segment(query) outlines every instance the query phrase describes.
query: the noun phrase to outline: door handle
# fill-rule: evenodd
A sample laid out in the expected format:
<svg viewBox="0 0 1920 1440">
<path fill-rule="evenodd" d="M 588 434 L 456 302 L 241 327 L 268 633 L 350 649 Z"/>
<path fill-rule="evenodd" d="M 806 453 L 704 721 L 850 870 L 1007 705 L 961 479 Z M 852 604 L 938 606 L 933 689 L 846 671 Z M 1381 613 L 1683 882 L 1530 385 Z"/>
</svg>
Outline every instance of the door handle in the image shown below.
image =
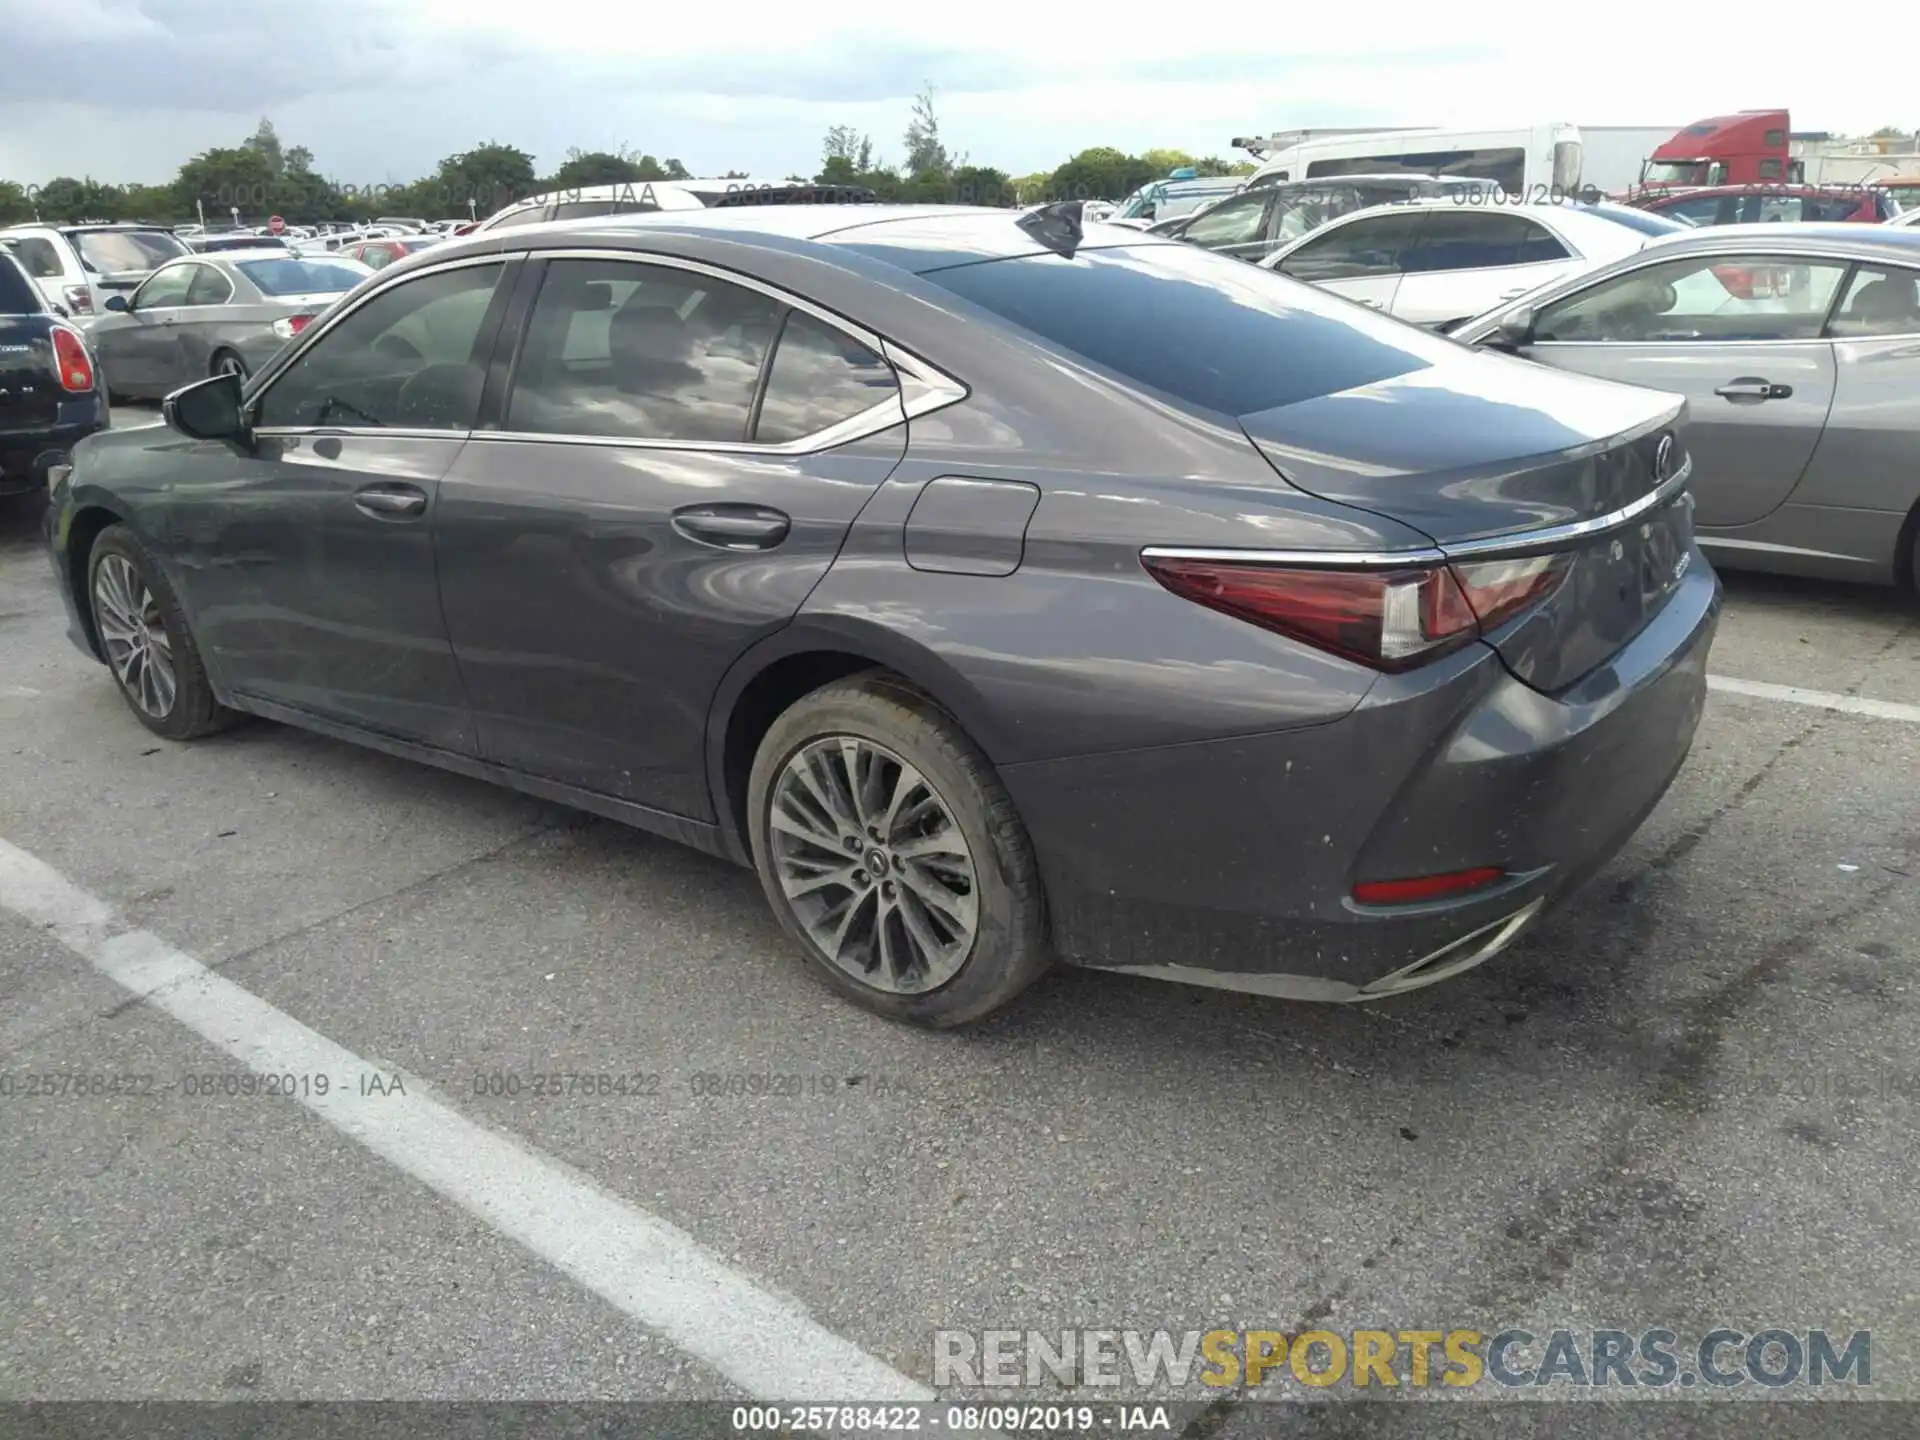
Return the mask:
<svg viewBox="0 0 1920 1440">
<path fill-rule="evenodd" d="M 1759 401 L 1790 398 L 1793 393 L 1792 386 L 1771 383 L 1762 377 L 1740 377 L 1716 389 L 1714 394 L 1732 401 Z"/>
<path fill-rule="evenodd" d="M 403 519 L 417 517 L 425 511 L 428 499 L 424 491 L 410 485 L 386 484 L 367 487 L 355 493 L 354 504 L 361 512 L 378 519 Z"/>
<path fill-rule="evenodd" d="M 735 550 L 756 550 L 772 548 L 782 542 L 790 532 L 791 522 L 787 515 L 771 508 L 746 505 L 715 504 L 683 508 L 674 513 L 672 523 L 678 533 L 699 543 Z"/>
</svg>

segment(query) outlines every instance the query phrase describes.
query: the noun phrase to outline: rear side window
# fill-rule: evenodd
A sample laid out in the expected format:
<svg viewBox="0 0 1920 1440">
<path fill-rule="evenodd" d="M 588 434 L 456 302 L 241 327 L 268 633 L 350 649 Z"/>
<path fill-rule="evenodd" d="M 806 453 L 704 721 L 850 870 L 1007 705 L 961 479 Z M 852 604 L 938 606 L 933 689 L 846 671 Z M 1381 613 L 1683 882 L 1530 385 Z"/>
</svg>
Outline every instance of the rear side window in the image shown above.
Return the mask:
<svg viewBox="0 0 1920 1440">
<path fill-rule="evenodd" d="M 220 305 L 226 303 L 232 296 L 233 286 L 224 274 L 209 265 L 192 266 L 194 274 L 185 298 L 185 303 L 190 306 Z"/>
<path fill-rule="evenodd" d="M 1920 334 L 1920 272 L 1899 267 L 1862 266 L 1857 269 L 1829 324 L 1828 335 L 1840 338 Z"/>
<path fill-rule="evenodd" d="M 0 251 L 0 314 L 40 314 L 44 308 L 37 291 L 19 265 L 5 251 Z"/>
<path fill-rule="evenodd" d="M 562 260 L 551 262 L 529 319 L 509 398 L 504 428 L 516 432 L 684 442 L 745 442 L 762 366 L 783 308 L 769 296 L 700 274 L 646 263 L 612 260 Z"/>
<path fill-rule="evenodd" d="M 898 395 L 893 369 L 881 356 L 837 330 L 800 311 L 792 311 L 782 331 L 772 363 L 753 438 L 759 443 L 778 444 L 801 439 L 861 414 Z"/>
<path fill-rule="evenodd" d="M 15 255 L 29 275 L 36 278 L 60 278 L 65 272 L 58 252 L 50 241 L 39 237 L 25 237 L 15 243 Z"/>
<path fill-rule="evenodd" d="M 1487 209 L 1464 209 L 1455 211 L 1435 210 L 1429 216 L 1420 240 L 1402 267 L 1410 272 L 1455 271 L 1506 267 L 1567 258 L 1565 247 L 1543 227 L 1524 216 Z"/>
<path fill-rule="evenodd" d="M 1393 274 L 1404 270 L 1426 224 L 1426 215 L 1416 210 L 1355 220 L 1308 240 L 1278 264 L 1287 275 L 1310 283 Z"/>
<path fill-rule="evenodd" d="M 543 221 L 546 217 L 548 207 L 544 205 L 530 205 L 523 208 L 506 212 L 490 221 L 483 228 L 489 231 L 526 225 Z"/>
<path fill-rule="evenodd" d="M 925 272 L 921 277 L 1069 352 L 1192 406 L 1231 415 L 1245 415 L 1376 382 L 1425 367 L 1452 350 L 1451 343 L 1242 262 L 1188 246 L 1156 245 L 1079 251 L 1076 256 L 1034 255 Z"/>
</svg>

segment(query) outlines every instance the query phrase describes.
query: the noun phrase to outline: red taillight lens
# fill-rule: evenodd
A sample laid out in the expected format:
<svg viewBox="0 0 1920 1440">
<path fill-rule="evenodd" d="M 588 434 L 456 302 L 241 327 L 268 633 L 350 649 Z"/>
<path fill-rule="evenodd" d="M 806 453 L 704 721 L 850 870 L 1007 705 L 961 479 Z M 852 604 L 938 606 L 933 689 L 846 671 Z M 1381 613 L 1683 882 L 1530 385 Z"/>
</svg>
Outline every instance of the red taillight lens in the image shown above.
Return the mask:
<svg viewBox="0 0 1920 1440">
<path fill-rule="evenodd" d="M 1432 660 L 1468 642 L 1547 594 L 1564 576 L 1568 563 L 1564 556 L 1374 571 L 1281 567 L 1253 562 L 1198 560 L 1148 556 L 1143 563 L 1165 588 L 1197 603 L 1383 671 L 1398 672 Z"/>
<path fill-rule="evenodd" d="M 300 334 L 316 316 L 310 314 L 300 314 L 275 320 L 272 324 L 273 332 L 282 339 L 290 339 Z"/>
<path fill-rule="evenodd" d="M 81 338 L 71 331 L 57 327 L 52 330 L 52 343 L 55 366 L 62 388 L 73 393 L 91 392 L 96 385 L 92 361 Z"/>
<path fill-rule="evenodd" d="M 1352 889 L 1353 898 L 1359 903 L 1380 905 L 1405 904 L 1440 898 L 1480 888 L 1502 878 L 1506 873 L 1497 867 L 1477 867 L 1455 872 L 1398 880 L 1358 883 Z"/>
<path fill-rule="evenodd" d="M 93 304 L 91 290 L 85 285 L 63 287 L 63 298 L 68 310 L 75 316 L 93 314 Z"/>
</svg>

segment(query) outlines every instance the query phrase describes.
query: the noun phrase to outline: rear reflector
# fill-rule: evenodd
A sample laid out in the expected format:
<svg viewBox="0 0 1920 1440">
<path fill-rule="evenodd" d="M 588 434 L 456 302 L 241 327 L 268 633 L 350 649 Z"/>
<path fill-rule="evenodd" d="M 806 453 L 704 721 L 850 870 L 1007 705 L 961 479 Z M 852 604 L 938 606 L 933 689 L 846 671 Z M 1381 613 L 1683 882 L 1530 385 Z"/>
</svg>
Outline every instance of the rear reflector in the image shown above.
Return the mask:
<svg viewBox="0 0 1920 1440">
<path fill-rule="evenodd" d="M 1454 566 L 1444 564 L 1389 570 L 1283 567 L 1259 562 L 1146 556 L 1142 563 L 1164 587 L 1181 597 L 1385 672 L 1403 671 L 1455 650 L 1549 593 L 1564 577 L 1571 562 L 1564 554 Z"/>
<path fill-rule="evenodd" d="M 62 389 L 74 393 L 86 393 L 94 390 L 95 380 L 93 366 L 83 341 L 72 331 L 56 326 L 52 330 L 52 346 L 55 365 Z"/>
<path fill-rule="evenodd" d="M 1358 883 L 1353 888 L 1352 895 L 1357 902 L 1374 905 L 1407 904 L 1444 897 L 1480 888 L 1502 878 L 1506 872 L 1496 867 L 1479 867 L 1466 870 L 1437 875 L 1396 880 Z"/>
</svg>

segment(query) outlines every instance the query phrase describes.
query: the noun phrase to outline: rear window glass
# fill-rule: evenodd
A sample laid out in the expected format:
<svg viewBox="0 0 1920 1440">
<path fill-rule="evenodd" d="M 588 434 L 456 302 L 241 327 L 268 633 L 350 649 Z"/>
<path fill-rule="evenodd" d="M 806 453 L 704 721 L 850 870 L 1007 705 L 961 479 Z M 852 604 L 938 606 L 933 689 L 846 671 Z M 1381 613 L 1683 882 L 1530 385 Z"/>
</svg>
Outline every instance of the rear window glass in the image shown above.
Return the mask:
<svg viewBox="0 0 1920 1440">
<path fill-rule="evenodd" d="M 5 251 L 0 251 L 0 314 L 39 314 L 43 309 L 37 291 L 18 264 Z"/>
<path fill-rule="evenodd" d="M 188 247 L 169 232 L 156 231 L 88 231 L 68 232 L 85 269 L 92 273 L 108 274 L 131 271 L 148 271 L 171 259 L 189 253 Z"/>
<path fill-rule="evenodd" d="M 365 270 L 336 260 L 287 258 L 238 262 L 236 267 L 266 295 L 338 294 L 351 289 L 367 274 Z"/>
<path fill-rule="evenodd" d="M 1240 261 L 1182 244 L 1083 250 L 1075 256 L 1035 255 L 923 272 L 922 277 L 1060 347 L 1193 406 L 1239 417 L 1392 378 L 1433 364 L 1450 343 L 1344 300 Z"/>
</svg>

